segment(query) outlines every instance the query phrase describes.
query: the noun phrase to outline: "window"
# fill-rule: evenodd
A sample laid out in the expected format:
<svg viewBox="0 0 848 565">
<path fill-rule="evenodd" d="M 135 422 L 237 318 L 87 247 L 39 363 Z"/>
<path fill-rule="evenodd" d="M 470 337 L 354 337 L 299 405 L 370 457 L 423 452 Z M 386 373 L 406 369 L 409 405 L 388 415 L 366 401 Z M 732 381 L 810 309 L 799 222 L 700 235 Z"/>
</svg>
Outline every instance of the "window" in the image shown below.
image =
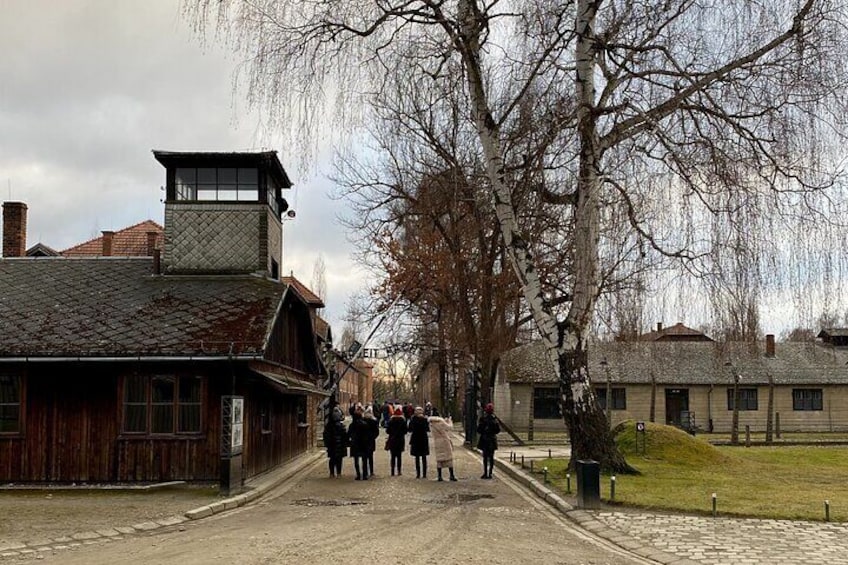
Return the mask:
<svg viewBox="0 0 848 565">
<path fill-rule="evenodd" d="M 612 410 L 626 410 L 626 389 L 622 387 L 614 387 L 610 389 L 612 398 L 610 408 Z M 606 387 L 595 387 L 595 393 L 601 410 L 607 410 L 607 402 Z"/>
<path fill-rule="evenodd" d="M 164 375 L 149 376 L 143 375 L 130 375 L 125 378 L 124 389 L 124 414 L 122 431 L 126 433 L 148 433 L 152 434 L 197 433 L 201 432 L 201 415 L 202 411 L 201 390 L 201 377 L 191 376 L 176 377 Z"/>
<path fill-rule="evenodd" d="M 819 411 L 823 409 L 823 394 L 822 389 L 793 389 L 792 393 L 793 397 L 793 410 L 798 411 Z"/>
<path fill-rule="evenodd" d="M 20 377 L 16 375 L 0 375 L 0 433 L 20 433 L 20 423 L 21 388 L 20 381 Z"/>
<path fill-rule="evenodd" d="M 739 398 L 739 411 L 754 411 L 758 410 L 758 390 L 755 388 L 738 388 Z M 734 409 L 734 390 L 732 387 L 727 389 L 727 409 L 731 411 Z"/>
<path fill-rule="evenodd" d="M 556 419 L 560 418 L 559 399 L 559 388 L 534 388 L 533 392 L 534 396 L 534 419 Z"/>
<path fill-rule="evenodd" d="M 242 201 L 255 202 L 259 201 L 258 172 L 256 168 L 177 167 L 175 173 L 175 195 L 177 200 L 218 201 Z"/>
<path fill-rule="evenodd" d="M 130 433 L 146 432 L 147 428 L 147 401 L 146 378 L 138 375 L 126 376 L 124 387 L 124 414 L 123 431 Z"/>
</svg>

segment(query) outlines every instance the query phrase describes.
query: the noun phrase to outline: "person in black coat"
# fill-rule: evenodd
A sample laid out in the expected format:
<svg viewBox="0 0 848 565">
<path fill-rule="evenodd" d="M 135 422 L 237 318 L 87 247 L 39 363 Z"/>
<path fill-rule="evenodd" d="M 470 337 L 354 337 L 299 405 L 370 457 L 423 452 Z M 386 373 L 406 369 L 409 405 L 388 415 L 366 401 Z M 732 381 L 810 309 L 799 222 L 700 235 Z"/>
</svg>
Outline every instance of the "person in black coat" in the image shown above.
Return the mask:
<svg viewBox="0 0 848 565">
<path fill-rule="evenodd" d="M 429 437 L 430 427 L 428 419 L 424 414 L 424 409 L 420 406 L 414 408 L 413 416 L 410 419 L 408 428 L 411 434 L 410 439 L 410 451 L 415 460 L 416 474 L 416 478 L 427 478 L 427 458 L 429 454 Z"/>
<path fill-rule="evenodd" d="M 341 476 L 343 459 L 347 454 L 347 433 L 343 421 L 343 415 L 341 409 L 336 405 L 325 423 L 323 434 L 323 440 L 327 452 L 330 477 Z"/>
<path fill-rule="evenodd" d="M 380 425 L 371 406 L 366 406 L 363 418 L 369 429 L 369 439 L 365 456 L 365 473 L 370 477 L 374 477 L 374 453 L 376 449 L 377 441 L 380 431 Z"/>
<path fill-rule="evenodd" d="M 481 450 L 483 457 L 483 472 L 482 479 L 492 479 L 492 475 L 494 464 L 494 452 L 498 449 L 497 436 L 501 431 L 498 421 L 493 412 L 493 404 L 489 403 L 485 406 L 484 412 L 478 421 L 477 425 L 478 443 L 477 447 Z"/>
<path fill-rule="evenodd" d="M 368 480 L 368 468 L 366 462 L 366 458 L 372 437 L 370 428 L 363 418 L 363 409 L 361 405 L 356 405 L 353 413 L 351 422 L 348 427 L 347 432 L 348 440 L 350 447 L 350 454 L 353 459 L 356 476 L 355 480 Z"/>
<path fill-rule="evenodd" d="M 390 452 L 391 468 L 391 475 L 394 476 L 396 470 L 398 475 L 402 475 L 402 456 L 405 449 L 405 438 L 407 431 L 407 424 L 402 409 L 398 407 L 389 419 L 386 430 L 388 435 L 387 446 Z"/>
</svg>

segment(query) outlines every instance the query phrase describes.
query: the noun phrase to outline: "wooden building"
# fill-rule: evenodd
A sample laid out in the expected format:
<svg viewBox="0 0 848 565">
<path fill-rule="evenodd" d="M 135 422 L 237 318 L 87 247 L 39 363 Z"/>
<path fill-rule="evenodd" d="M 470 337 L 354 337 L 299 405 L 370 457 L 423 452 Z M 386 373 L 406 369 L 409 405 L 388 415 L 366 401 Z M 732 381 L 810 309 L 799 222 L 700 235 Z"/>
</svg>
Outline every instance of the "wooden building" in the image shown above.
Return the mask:
<svg viewBox="0 0 848 565">
<path fill-rule="evenodd" d="M 314 299 L 280 278 L 282 225 L 280 219 L 287 206 L 282 192 L 292 185 L 275 153 L 153 152 L 166 171 L 164 238 L 145 226 L 135 248 L 123 257 L 106 251 L 103 239 L 87 253 L 37 257 L 25 255 L 26 205 L 4 202 L 3 256 L 0 263 L 0 481 L 20 483 L 92 483 L 172 481 L 215 482 L 226 480 L 237 488 L 243 480 L 268 471 L 316 445 L 316 406 L 327 396 L 321 385 L 327 374 L 318 350 L 314 325 Z"/>
<path fill-rule="evenodd" d="M 771 414 L 774 430 L 808 432 L 848 432 L 848 348 L 821 341 L 775 343 L 774 335 L 758 343 L 720 343 L 698 337 L 690 339 L 649 339 L 593 343 L 589 349 L 589 372 L 598 401 L 608 413 L 612 425 L 628 419 L 665 423 L 696 431 L 731 432 L 736 389 L 739 393 L 738 423 L 742 431 L 747 425 L 752 432 L 764 432 Z M 503 355 L 495 387 L 495 402 L 498 415 L 517 432 L 531 429 L 536 430 L 562 430 L 563 424 L 559 409 L 559 389 L 539 341 L 512 349 Z"/>
</svg>

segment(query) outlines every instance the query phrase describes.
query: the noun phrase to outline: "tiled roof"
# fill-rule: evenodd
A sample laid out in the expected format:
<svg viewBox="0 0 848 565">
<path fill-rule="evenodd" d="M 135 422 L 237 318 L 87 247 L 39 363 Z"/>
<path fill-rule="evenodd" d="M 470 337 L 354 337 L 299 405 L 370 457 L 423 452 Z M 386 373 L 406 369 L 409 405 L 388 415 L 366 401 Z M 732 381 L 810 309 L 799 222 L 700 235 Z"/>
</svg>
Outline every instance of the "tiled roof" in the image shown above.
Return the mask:
<svg viewBox="0 0 848 565">
<path fill-rule="evenodd" d="M 323 308 L 325 305 L 322 299 L 309 289 L 306 285 L 301 282 L 294 276 L 284 276 L 280 278 L 285 284 L 290 284 L 303 299 L 311 306 L 319 308 Z"/>
<path fill-rule="evenodd" d="M 327 342 L 332 342 L 330 324 L 325 320 L 319 316 L 315 316 L 315 333 L 322 341 Z"/>
<path fill-rule="evenodd" d="M 180 356 L 261 355 L 286 287 L 282 284 L 253 276 L 190 276 L 181 277 L 153 275 L 153 258 L 58 258 L 0 258 L 0 357 L 73 357 Z"/>
<path fill-rule="evenodd" d="M 838 337 L 848 337 L 848 328 L 827 328 L 821 330 L 817 337 L 821 338 Z"/>
<path fill-rule="evenodd" d="M 26 256 L 32 257 L 57 256 L 61 254 L 57 251 L 41 243 L 38 243 L 26 250 Z"/>
<path fill-rule="evenodd" d="M 789 342 L 776 344 L 774 357 L 765 356 L 765 344 L 702 342 L 651 342 L 634 341 L 594 343 L 589 347 L 589 375 L 594 382 L 605 382 L 607 373 L 613 383 L 651 383 L 653 378 L 658 385 L 680 385 L 733 384 L 733 370 L 737 370 L 743 384 L 768 384 L 770 375 L 775 384 L 848 384 L 848 350 L 810 342 Z M 556 383 L 554 373 L 547 359 L 541 341 L 513 348 L 501 356 L 501 370 L 505 381 L 519 383 Z"/>
<path fill-rule="evenodd" d="M 112 256 L 121 257 L 143 257 L 148 255 L 148 232 L 157 232 L 156 248 L 162 249 L 164 237 L 162 226 L 151 220 L 147 220 L 121 230 L 114 232 L 112 247 Z M 68 257 L 93 257 L 102 256 L 103 246 L 103 237 L 101 236 L 61 251 L 61 255 Z"/>
<path fill-rule="evenodd" d="M 643 341 L 653 341 L 674 340 L 685 341 L 689 340 L 694 341 L 713 341 L 702 332 L 688 327 L 679 322 L 674 325 L 657 331 L 653 331 L 640 335 L 639 339 Z"/>
</svg>

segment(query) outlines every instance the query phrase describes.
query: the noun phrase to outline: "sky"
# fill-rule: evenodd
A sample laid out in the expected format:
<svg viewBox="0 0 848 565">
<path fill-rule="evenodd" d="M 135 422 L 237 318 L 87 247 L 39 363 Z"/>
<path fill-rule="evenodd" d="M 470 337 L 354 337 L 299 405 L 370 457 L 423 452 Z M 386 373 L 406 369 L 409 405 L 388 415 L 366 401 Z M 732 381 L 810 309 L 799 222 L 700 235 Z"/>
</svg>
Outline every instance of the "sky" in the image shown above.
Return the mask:
<svg viewBox="0 0 848 565">
<path fill-rule="evenodd" d="M 333 325 L 335 335 L 341 335 L 342 319 L 349 296 L 363 287 L 364 276 L 351 259 L 351 247 L 337 218 L 346 210 L 343 203 L 330 197 L 333 187 L 322 172 L 307 178 L 297 178 L 294 155 L 264 127 L 259 117 L 243 108 L 244 93 L 232 92 L 232 73 L 238 60 L 216 46 L 202 46 L 179 12 L 179 0 L 0 0 L 0 141 L 0 200 L 24 202 L 28 208 L 27 248 L 39 242 L 59 251 L 99 236 L 102 230 L 119 230 L 148 219 L 163 224 L 165 169 L 155 160 L 151 151 L 242 151 L 275 150 L 295 186 L 285 195 L 297 217 L 284 221 L 283 274 L 293 274 L 308 286 L 312 282 L 314 266 L 320 255 L 326 266 L 325 318 Z M 317 170 L 328 170 L 318 162 Z"/>
</svg>

